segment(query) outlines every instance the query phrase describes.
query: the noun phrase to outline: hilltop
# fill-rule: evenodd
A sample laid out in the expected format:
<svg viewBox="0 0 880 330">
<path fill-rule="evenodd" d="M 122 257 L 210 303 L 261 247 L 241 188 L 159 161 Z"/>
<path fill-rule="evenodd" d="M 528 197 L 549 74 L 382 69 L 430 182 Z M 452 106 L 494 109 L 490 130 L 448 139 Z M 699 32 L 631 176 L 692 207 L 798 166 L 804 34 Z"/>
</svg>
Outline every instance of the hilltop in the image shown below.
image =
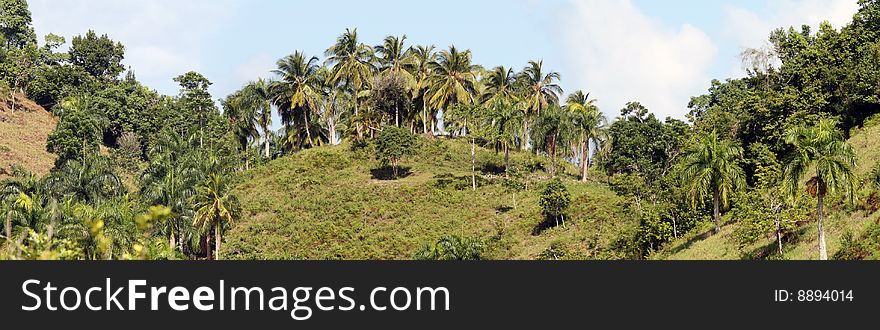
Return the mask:
<svg viewBox="0 0 880 330">
<path fill-rule="evenodd" d="M 531 171 L 527 191 L 517 194 L 514 209 L 514 196 L 501 185 L 503 174 L 503 154 L 481 148 L 477 150 L 479 188 L 474 193 L 470 183 L 470 146 L 462 141 L 444 139 L 422 140 L 418 155 L 402 161 L 405 177 L 389 181 L 368 150 L 352 151 L 349 145 L 321 147 L 290 155 L 248 172 L 236 190 L 244 209 L 241 220 L 227 235 L 226 254 L 232 258 L 283 259 L 410 259 L 419 248 L 448 234 L 482 241 L 486 247 L 483 257 L 501 259 L 574 258 L 612 258 L 609 247 L 624 228 L 638 224 L 618 206 L 625 202 L 600 182 L 580 183 L 567 174 L 565 182 L 572 195 L 571 219 L 564 226 L 535 232 L 542 220 L 537 196 L 549 175 L 541 170 Z M 542 168 L 541 159 L 523 151 L 511 154 L 512 163 L 523 168 Z"/>
<path fill-rule="evenodd" d="M 56 156 L 46 151 L 46 145 L 48 136 L 55 128 L 57 121 L 48 111 L 22 95 L 16 95 L 16 108 L 13 114 L 11 110 L 11 104 L 4 102 L 0 102 L 0 179 L 8 177 L 12 170 L 12 165 L 17 164 L 39 175 L 46 175 L 53 166 Z"/>
</svg>

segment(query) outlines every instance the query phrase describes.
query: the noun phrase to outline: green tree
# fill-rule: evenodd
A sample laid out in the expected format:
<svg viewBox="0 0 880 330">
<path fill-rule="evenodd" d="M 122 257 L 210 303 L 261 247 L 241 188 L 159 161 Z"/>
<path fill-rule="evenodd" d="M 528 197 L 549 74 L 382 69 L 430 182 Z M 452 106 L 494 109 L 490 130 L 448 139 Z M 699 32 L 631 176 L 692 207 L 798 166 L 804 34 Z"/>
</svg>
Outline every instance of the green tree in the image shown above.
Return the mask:
<svg viewBox="0 0 880 330">
<path fill-rule="evenodd" d="M 546 109 L 539 115 L 531 132 L 532 139 L 535 143 L 535 151 L 544 151 L 551 160 L 551 165 L 549 172 L 554 177 L 557 173 L 557 161 L 561 151 L 562 155 L 568 155 L 570 147 L 575 143 L 577 137 L 575 123 L 574 119 L 571 113 L 564 111 L 555 105 Z"/>
<path fill-rule="evenodd" d="M 288 137 L 296 135 L 291 135 L 298 116 L 302 120 L 301 125 L 306 134 L 306 140 L 311 148 L 315 146 L 310 128 L 312 123 L 311 116 L 320 110 L 321 86 L 322 82 L 319 75 L 319 61 L 317 57 L 307 57 L 304 53 L 298 51 L 280 60 L 276 63 L 277 69 L 273 71 L 281 80 L 274 85 L 274 102 L 278 108 Z"/>
<path fill-rule="evenodd" d="M 488 106 L 488 113 L 483 120 L 488 129 L 487 136 L 491 143 L 499 144 L 503 150 L 505 159 L 505 175 L 509 175 L 510 165 L 510 151 L 511 147 L 516 145 L 517 141 L 522 139 L 523 135 L 521 131 L 522 125 L 524 118 L 524 112 L 513 104 L 509 99 L 503 98 L 495 98 Z"/>
<path fill-rule="evenodd" d="M 88 73 L 97 78 L 108 80 L 117 78 L 124 69 L 124 67 L 121 63 L 124 57 L 124 47 L 121 43 L 112 41 L 106 34 L 99 37 L 94 31 L 90 30 L 83 36 L 75 36 L 72 40 L 69 56 L 70 62 L 85 69 Z"/>
<path fill-rule="evenodd" d="M 102 118 L 88 110 L 88 98 L 74 98 L 66 100 L 62 107 L 59 124 L 48 137 L 46 150 L 57 155 L 56 166 L 62 165 L 70 160 L 81 159 L 97 152 L 104 126 Z"/>
<path fill-rule="evenodd" d="M 212 114 L 216 116 L 216 108 L 208 89 L 212 84 L 206 77 L 194 71 L 190 71 L 182 75 L 175 77 L 173 80 L 179 84 L 181 88 L 180 93 L 180 102 L 186 112 L 191 114 L 196 118 L 199 131 L 199 147 L 204 148 L 204 128 L 207 124 Z"/>
<path fill-rule="evenodd" d="M 249 162 L 250 158 L 249 149 L 253 141 L 259 139 L 259 134 L 257 130 L 256 109 L 249 105 L 245 93 L 247 86 L 242 90 L 240 90 L 230 95 L 225 99 L 220 101 L 223 108 L 223 115 L 227 118 L 239 145 L 243 153 L 245 163 L 244 168 L 245 170 L 249 169 Z"/>
<path fill-rule="evenodd" d="M 427 244 L 414 255 L 414 259 L 419 260 L 481 260 L 484 248 L 484 244 L 478 240 L 470 238 L 463 238 L 456 235 L 442 237 L 433 244 Z"/>
<path fill-rule="evenodd" d="M 449 123 L 450 129 L 459 132 L 460 135 L 469 137 L 471 145 L 472 181 L 473 190 L 476 191 L 476 182 L 475 175 L 476 171 L 475 158 L 476 141 L 477 137 L 481 137 L 486 135 L 484 131 L 485 127 L 484 122 L 485 110 L 482 106 L 473 104 L 457 104 L 452 108 L 445 112 L 445 123 Z"/>
<path fill-rule="evenodd" d="M 240 207 L 236 196 L 231 193 L 232 188 L 227 184 L 225 179 L 220 174 L 210 174 L 206 182 L 199 186 L 197 192 L 193 198 L 195 212 L 193 219 L 193 227 L 200 228 L 208 235 L 208 242 L 210 242 L 211 229 L 213 228 L 215 243 L 215 252 L 214 257 L 219 260 L 220 256 L 223 227 L 232 225 L 238 217 Z M 208 254 L 208 259 L 211 259 L 210 248 Z"/>
<path fill-rule="evenodd" d="M 695 144 L 685 151 L 682 161 L 682 178 L 689 187 L 689 193 L 692 200 L 692 204 L 696 205 L 697 195 L 702 199 L 709 195 L 712 195 L 713 211 L 713 217 L 716 233 L 720 232 L 720 206 L 728 207 L 729 199 L 734 190 L 738 189 L 745 185 L 745 175 L 739 163 L 742 157 L 742 149 L 730 141 L 721 139 L 715 131 L 699 137 Z"/>
<path fill-rule="evenodd" d="M 245 102 L 246 106 L 250 109 L 248 113 L 255 116 L 256 123 L 261 129 L 264 142 L 264 156 L 269 159 L 269 133 L 272 123 L 272 101 L 273 97 L 271 88 L 272 83 L 261 78 L 256 81 L 250 83 L 243 89 Z"/>
<path fill-rule="evenodd" d="M 819 260 L 827 260 L 824 226 L 824 198 L 829 193 L 833 193 L 839 189 L 846 189 L 852 198 L 856 178 L 853 172 L 856 161 L 855 154 L 851 146 L 844 140 L 843 135 L 838 126 L 838 120 L 823 118 L 815 126 L 809 127 L 799 126 L 789 129 L 786 133 L 786 142 L 795 149 L 785 164 L 783 176 L 786 187 L 795 198 L 798 194 L 798 188 L 804 178 L 808 177 L 806 185 L 808 194 L 817 198 L 817 214 L 819 249 Z M 811 170 L 815 171 L 813 175 L 809 176 Z"/>
<path fill-rule="evenodd" d="M 0 33 L 5 41 L 6 48 L 22 48 L 30 44 L 36 44 L 37 39 L 33 29 L 31 13 L 26 0 L 0 0 Z"/>
<path fill-rule="evenodd" d="M 578 142 L 578 154 L 582 157 L 579 161 L 581 166 L 581 181 L 586 182 L 588 173 L 588 169 L 592 162 L 593 158 L 593 152 L 590 147 L 592 145 L 594 150 L 598 150 L 607 138 L 606 135 L 605 125 L 607 120 L 595 104 L 596 99 L 589 99 L 589 93 L 584 93 L 581 91 L 577 91 L 568 97 L 566 104 L 568 111 L 572 113 Z"/>
<path fill-rule="evenodd" d="M 357 29 L 346 29 L 345 33 L 339 36 L 335 44 L 326 50 L 327 63 L 332 66 L 332 82 L 344 84 L 350 91 L 352 95 L 354 107 L 354 117 L 359 117 L 359 100 L 361 92 L 369 83 L 376 68 L 373 62 L 374 55 L 373 50 L 370 46 L 360 42 L 358 38 Z M 363 137 L 363 131 L 360 123 L 356 122 L 356 132 L 358 140 Z"/>
<path fill-rule="evenodd" d="M 391 126 L 385 127 L 375 140 L 376 150 L 376 158 L 386 164 L 390 164 L 392 168 L 394 178 L 398 178 L 398 173 L 399 163 L 402 157 L 415 153 L 415 145 L 416 141 L 414 136 L 407 130 Z"/>
<path fill-rule="evenodd" d="M 429 112 L 428 95 L 430 88 L 431 67 L 436 60 L 437 56 L 433 45 L 429 46 L 420 46 L 409 48 L 407 56 L 410 60 L 407 67 L 411 74 L 415 80 L 415 84 L 413 92 L 418 94 L 422 104 L 422 116 L 423 134 L 429 134 L 428 127 L 428 122 L 431 121 L 431 135 L 433 131 L 434 120 L 428 117 Z"/>
<path fill-rule="evenodd" d="M 518 85 L 519 83 L 523 94 L 522 98 L 526 105 L 526 112 L 527 118 L 524 122 L 524 127 L 523 131 L 529 134 L 529 118 L 533 118 L 539 115 L 546 107 L 559 104 L 559 98 L 563 91 L 561 87 L 557 84 L 561 77 L 559 73 L 554 71 L 546 72 L 543 67 L 543 60 L 539 61 L 529 61 L 528 64 L 517 77 Z"/>
<path fill-rule="evenodd" d="M 542 213 L 545 217 L 545 219 L 554 219 L 556 223 L 556 226 L 559 226 L 561 220 L 563 227 L 565 223 L 565 215 L 570 204 L 571 197 L 569 191 L 557 176 L 548 182 L 540 197 L 540 205 L 542 209 Z"/>
<path fill-rule="evenodd" d="M 472 64 L 472 55 L 470 50 L 460 51 L 454 46 L 450 46 L 449 50 L 441 50 L 438 54 L 437 61 L 430 64 L 431 77 L 429 82 L 431 95 L 428 101 L 432 109 L 441 109 L 445 111 L 449 111 L 459 104 L 472 104 L 477 91 L 477 74 L 480 69 L 477 65 Z M 431 118 L 436 118 L 436 113 L 429 116 Z"/>
</svg>

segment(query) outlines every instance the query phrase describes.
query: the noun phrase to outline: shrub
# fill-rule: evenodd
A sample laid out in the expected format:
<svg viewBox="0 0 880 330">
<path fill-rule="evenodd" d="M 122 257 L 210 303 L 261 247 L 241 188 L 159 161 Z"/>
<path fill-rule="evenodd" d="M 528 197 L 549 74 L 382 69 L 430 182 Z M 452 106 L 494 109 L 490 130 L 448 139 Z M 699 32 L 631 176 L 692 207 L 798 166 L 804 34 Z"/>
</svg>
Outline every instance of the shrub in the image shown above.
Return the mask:
<svg viewBox="0 0 880 330">
<path fill-rule="evenodd" d="M 382 161 L 382 165 L 391 165 L 394 177 L 398 177 L 399 162 L 402 157 L 413 154 L 415 150 L 416 137 L 407 130 L 396 127 L 386 127 L 375 140 L 376 152 L 376 158 Z"/>
<path fill-rule="evenodd" d="M 480 240 L 469 238 L 463 238 L 455 235 L 442 237 L 433 244 L 426 244 L 415 254 L 414 259 L 419 260 L 481 260 L 484 248 L 484 244 Z"/>
<path fill-rule="evenodd" d="M 554 219 L 558 227 L 560 218 L 564 227 L 564 217 L 569 206 L 571 197 L 569 192 L 560 179 L 556 177 L 549 182 L 542 193 L 540 200 L 540 205 L 542 209 L 542 213 L 545 217 L 545 220 L 550 219 Z"/>
</svg>

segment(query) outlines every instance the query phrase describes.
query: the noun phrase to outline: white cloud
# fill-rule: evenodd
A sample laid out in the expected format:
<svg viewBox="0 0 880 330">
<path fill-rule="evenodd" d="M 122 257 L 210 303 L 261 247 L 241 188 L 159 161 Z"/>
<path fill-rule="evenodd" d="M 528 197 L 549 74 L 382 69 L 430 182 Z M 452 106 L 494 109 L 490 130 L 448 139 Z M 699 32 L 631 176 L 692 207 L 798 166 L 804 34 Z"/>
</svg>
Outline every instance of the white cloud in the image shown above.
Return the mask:
<svg viewBox="0 0 880 330">
<path fill-rule="evenodd" d="M 724 32 L 725 42 L 734 42 L 738 49 L 760 47 L 765 44 L 770 32 L 778 28 L 794 27 L 798 29 L 805 24 L 810 25 L 815 32 L 821 22 L 828 21 L 832 26 L 839 28 L 851 22 L 853 16 L 858 10 L 858 2 L 851 0 L 767 0 L 764 9 L 759 13 L 733 5 L 726 5 L 724 9 L 725 13 Z M 741 66 L 734 66 L 731 70 L 731 76 L 744 76 Z"/>
<path fill-rule="evenodd" d="M 222 27 L 228 17 L 235 14 L 240 1 L 214 1 L 202 0 L 190 1 L 156 0 L 147 1 L 133 0 L 30 0 L 30 8 L 33 14 L 35 29 L 39 35 L 53 33 L 65 36 L 69 43 L 73 36 L 83 34 L 91 28 L 100 34 L 108 34 L 112 39 L 122 42 L 126 48 L 126 57 L 123 64 L 133 67 L 140 81 L 164 93 L 176 93 L 177 89 L 171 78 L 186 71 L 200 69 L 205 59 L 201 49 L 211 40 L 210 35 Z"/>
<path fill-rule="evenodd" d="M 567 75 L 569 86 L 591 92 L 599 101 L 599 105 L 606 114 L 613 117 L 628 101 L 639 101 L 662 119 L 668 116 L 683 118 L 687 111 L 687 106 L 690 96 L 698 94 L 709 82 L 708 71 L 716 56 L 717 49 L 712 40 L 701 30 L 691 25 L 670 26 L 645 15 L 628 0 L 624 1 L 573 1 L 562 15 L 562 49 L 570 71 Z"/>
<path fill-rule="evenodd" d="M 269 72 L 275 68 L 276 59 L 271 55 L 264 53 L 255 55 L 245 62 L 236 67 L 234 71 L 234 77 L 237 83 L 243 84 L 243 83 L 261 78 L 266 78 L 270 75 Z"/>
</svg>

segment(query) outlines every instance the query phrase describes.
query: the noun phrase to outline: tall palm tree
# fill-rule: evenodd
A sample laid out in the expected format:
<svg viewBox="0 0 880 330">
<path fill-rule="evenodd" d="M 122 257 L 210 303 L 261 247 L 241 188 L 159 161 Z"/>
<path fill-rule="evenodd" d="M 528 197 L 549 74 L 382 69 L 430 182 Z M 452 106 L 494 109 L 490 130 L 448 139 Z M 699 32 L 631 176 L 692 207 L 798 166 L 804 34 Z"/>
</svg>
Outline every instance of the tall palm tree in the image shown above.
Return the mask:
<svg viewBox="0 0 880 330">
<path fill-rule="evenodd" d="M 51 191 L 59 196 L 59 200 L 65 197 L 91 204 L 98 204 L 102 202 L 121 195 L 124 188 L 120 179 L 114 172 L 111 162 L 108 158 L 98 155 L 93 155 L 81 160 L 69 160 L 59 169 L 51 173 L 46 183 Z"/>
<path fill-rule="evenodd" d="M 589 94 L 579 90 L 572 94 L 567 98 L 566 105 L 567 109 L 574 115 L 575 126 L 579 142 L 577 147 L 579 148 L 578 153 L 581 157 L 580 161 L 582 182 L 586 182 L 587 178 L 588 170 L 593 158 L 590 147 L 591 143 L 597 151 L 606 137 L 605 127 L 607 120 L 595 104 L 596 99 L 589 99 Z"/>
<path fill-rule="evenodd" d="M 375 54 L 378 58 L 380 65 L 380 71 L 394 74 L 398 74 L 402 76 L 406 82 L 411 84 L 413 81 L 413 75 L 406 69 L 410 61 L 408 50 L 405 46 L 406 34 L 400 37 L 392 36 L 388 36 L 384 39 L 382 44 L 374 47 Z"/>
<path fill-rule="evenodd" d="M 485 88 L 482 103 L 485 105 L 495 104 L 498 99 L 501 99 L 513 101 L 518 99 L 516 89 L 516 75 L 512 69 L 501 66 L 497 66 L 486 73 L 482 81 Z"/>
<path fill-rule="evenodd" d="M 530 61 L 518 76 L 518 81 L 523 94 L 523 100 L 526 104 L 527 119 L 524 123 L 524 131 L 528 132 L 529 118 L 539 115 L 546 107 L 559 103 L 559 97 L 563 92 L 561 87 L 556 83 L 560 80 L 560 74 L 554 71 L 546 72 L 543 67 L 543 60 L 537 61 Z"/>
<path fill-rule="evenodd" d="M 508 99 L 500 97 L 495 99 L 488 106 L 488 111 L 489 115 L 485 118 L 491 136 L 489 140 L 496 145 L 500 144 L 505 156 L 505 174 L 507 177 L 510 167 L 510 160 L 509 155 L 511 146 L 515 145 L 518 138 L 522 138 L 521 130 L 524 117 L 524 112 Z"/>
<path fill-rule="evenodd" d="M 215 240 L 215 248 L 214 259 L 220 259 L 223 226 L 232 225 L 239 214 L 239 203 L 236 197 L 231 192 L 231 188 L 226 182 L 220 174 L 212 173 L 204 183 L 199 186 L 196 194 L 193 198 L 194 208 L 193 226 L 201 229 L 207 233 L 209 243 L 212 228 Z M 211 260 L 210 248 L 207 256 Z"/>
<path fill-rule="evenodd" d="M 407 52 L 410 60 L 407 67 L 410 74 L 414 77 L 415 83 L 413 90 L 422 101 L 422 114 L 423 134 L 428 134 L 428 93 L 430 89 L 431 66 L 435 63 L 437 56 L 434 50 L 435 46 L 419 46 L 411 47 Z M 433 135 L 433 119 L 431 119 L 432 128 L 431 132 Z"/>
<path fill-rule="evenodd" d="M 335 83 L 341 83 L 348 87 L 352 95 L 354 102 L 354 116 L 359 117 L 359 95 L 369 83 L 376 69 L 373 63 L 374 53 L 371 47 L 358 41 L 357 29 L 346 29 L 345 33 L 338 37 L 336 43 L 325 51 L 325 55 L 327 58 L 327 63 L 332 66 L 333 75 L 332 80 Z M 363 131 L 360 123 L 356 123 L 356 131 L 358 139 L 363 138 Z"/>
<path fill-rule="evenodd" d="M 816 172 L 807 180 L 807 192 L 817 199 L 817 210 L 819 253 L 820 260 L 827 260 L 827 254 L 824 230 L 824 198 L 828 193 L 832 193 L 841 188 L 848 190 L 851 199 L 854 190 L 855 178 L 853 171 L 856 161 L 854 150 L 844 139 L 843 134 L 837 126 L 837 121 L 832 119 L 821 119 L 814 127 L 795 127 L 786 131 L 785 141 L 794 147 L 794 152 L 785 165 L 783 175 L 785 184 L 793 196 L 797 196 L 800 183 L 812 169 Z"/>
<path fill-rule="evenodd" d="M 221 103 L 224 115 L 227 119 L 237 138 L 240 146 L 244 153 L 245 170 L 249 169 L 249 148 L 253 141 L 258 138 L 259 134 L 257 130 L 254 109 L 248 105 L 244 89 L 227 96 Z"/>
<path fill-rule="evenodd" d="M 256 125 L 260 127 L 262 131 L 262 135 L 264 142 L 264 156 L 269 159 L 269 131 L 272 124 L 272 110 L 273 96 L 271 87 L 274 84 L 261 78 L 258 80 L 248 83 L 243 90 L 244 98 Z"/>
<path fill-rule="evenodd" d="M 713 202 L 713 217 L 716 233 L 720 232 L 720 206 L 728 207 L 729 197 L 734 190 L 744 186 L 744 172 L 738 163 L 742 156 L 742 149 L 731 141 L 721 139 L 717 132 L 713 131 L 700 137 L 696 143 L 685 151 L 682 160 L 682 179 L 688 183 L 692 204 L 695 205 L 698 194 L 702 199 L 711 194 Z"/>
<path fill-rule="evenodd" d="M 300 50 L 276 62 L 277 69 L 272 71 L 281 79 L 273 86 L 274 102 L 280 113 L 288 134 L 293 132 L 291 128 L 295 122 L 297 115 L 301 118 L 303 127 L 306 133 L 306 139 L 310 147 L 315 146 L 310 129 L 311 123 L 311 115 L 317 112 L 320 106 L 320 86 L 323 82 L 319 78 L 319 59 L 315 57 L 307 57 Z"/>
<path fill-rule="evenodd" d="M 568 112 L 563 110 L 557 105 L 552 104 L 548 108 L 541 112 L 536 121 L 534 128 L 531 132 L 532 139 L 535 143 L 535 151 L 542 150 L 551 158 L 551 165 L 550 172 L 553 177 L 557 172 L 557 161 L 559 156 L 564 156 L 559 154 L 560 148 L 564 153 L 574 142 L 576 137 L 573 116 Z"/>
<path fill-rule="evenodd" d="M 473 103 L 478 87 L 477 74 L 481 67 L 471 63 L 472 57 L 470 50 L 460 51 L 454 46 L 450 46 L 449 50 L 441 50 L 438 54 L 438 60 L 430 64 L 431 76 L 429 82 L 431 93 L 429 102 L 433 109 L 452 110 L 455 106 L 460 104 L 465 105 Z M 429 117 L 436 118 L 436 113 Z"/>
</svg>

